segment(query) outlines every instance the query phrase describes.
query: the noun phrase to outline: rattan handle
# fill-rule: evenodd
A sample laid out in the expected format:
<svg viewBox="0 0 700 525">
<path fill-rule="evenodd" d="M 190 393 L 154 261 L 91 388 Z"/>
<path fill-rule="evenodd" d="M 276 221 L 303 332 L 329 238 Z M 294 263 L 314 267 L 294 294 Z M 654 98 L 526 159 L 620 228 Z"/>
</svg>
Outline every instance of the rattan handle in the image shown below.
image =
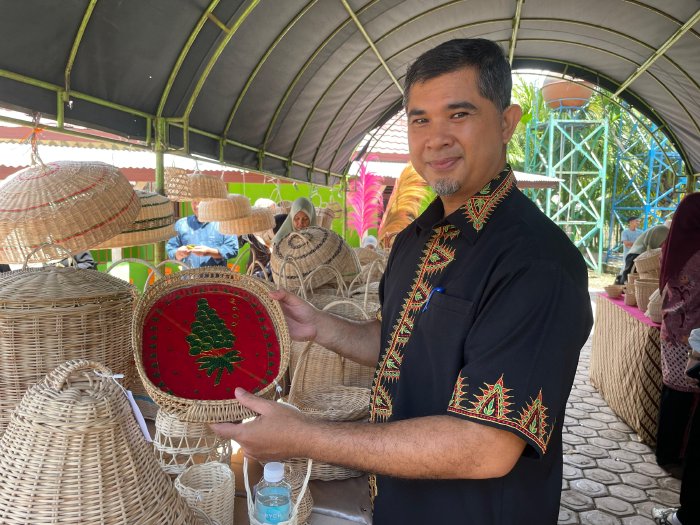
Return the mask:
<svg viewBox="0 0 700 525">
<path fill-rule="evenodd" d="M 303 282 L 302 281 L 302 286 L 306 289 L 308 284 L 308 292 L 312 294 L 313 290 L 311 284 L 311 277 L 318 271 L 322 269 L 329 270 L 333 273 L 336 278 L 338 291 L 339 291 L 341 296 L 346 297 L 347 295 L 347 290 L 340 271 L 336 268 L 328 264 L 321 264 L 309 272 Z"/>
<path fill-rule="evenodd" d="M 60 250 L 64 251 L 68 256 L 69 261 L 73 261 L 73 265 L 77 270 L 77 262 L 73 254 L 66 248 L 58 244 L 48 242 L 41 244 L 27 254 L 22 269 L 27 269 L 30 257 L 35 254 L 41 250 L 46 247 L 53 247 Z"/>
<path fill-rule="evenodd" d="M 303 274 L 295 260 L 289 256 L 285 256 L 280 267 L 278 271 L 279 274 L 278 289 L 282 287 L 282 286 L 287 287 L 287 275 L 285 271 L 287 265 L 291 265 L 297 273 L 297 278 L 299 279 L 300 285 L 299 289 L 301 293 L 302 298 L 306 300 L 307 298 L 306 291 L 305 291 Z M 284 283 L 281 282 L 284 278 Z"/>
<path fill-rule="evenodd" d="M 56 390 L 60 390 L 67 382 L 70 376 L 77 372 L 86 370 L 93 371 L 97 371 L 110 376 L 112 375 L 112 371 L 103 364 L 93 361 L 85 359 L 77 359 L 68 361 L 51 371 L 46 377 L 46 381 L 49 386 Z"/>
<path fill-rule="evenodd" d="M 299 232 L 297 231 L 291 231 L 287 236 L 287 238 L 289 238 L 293 236 L 296 236 L 300 237 L 307 245 L 310 241 L 310 240 Z"/>
</svg>

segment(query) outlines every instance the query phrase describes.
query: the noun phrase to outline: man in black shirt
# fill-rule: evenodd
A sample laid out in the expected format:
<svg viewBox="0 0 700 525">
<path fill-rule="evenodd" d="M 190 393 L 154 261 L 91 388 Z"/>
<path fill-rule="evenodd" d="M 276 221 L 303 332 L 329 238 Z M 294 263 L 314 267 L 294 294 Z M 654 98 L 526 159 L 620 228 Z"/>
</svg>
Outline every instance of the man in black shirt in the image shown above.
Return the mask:
<svg viewBox="0 0 700 525">
<path fill-rule="evenodd" d="M 354 323 L 314 310 L 297 297 L 279 290 L 271 295 L 282 303 L 293 340 L 312 340 L 356 361 L 377 366 L 370 402 L 370 423 L 317 423 L 237 389 L 236 398 L 262 416 L 245 425 L 215 424 L 216 431 L 237 440 L 247 454 L 260 459 L 309 457 L 374 473 L 374 525 L 446 523 L 515 525 L 556 524 L 558 515 L 562 468 L 561 429 L 580 350 L 592 326 L 584 259 L 564 234 L 516 188 L 512 171 L 506 163 L 506 146 L 522 114 L 519 106 L 510 104 L 511 79 L 509 66 L 499 46 L 486 40 L 451 40 L 424 54 L 410 67 L 405 80 L 405 107 L 408 118 L 409 148 L 413 165 L 439 196 L 420 217 L 397 236 L 380 286 L 381 322 Z"/>
</svg>

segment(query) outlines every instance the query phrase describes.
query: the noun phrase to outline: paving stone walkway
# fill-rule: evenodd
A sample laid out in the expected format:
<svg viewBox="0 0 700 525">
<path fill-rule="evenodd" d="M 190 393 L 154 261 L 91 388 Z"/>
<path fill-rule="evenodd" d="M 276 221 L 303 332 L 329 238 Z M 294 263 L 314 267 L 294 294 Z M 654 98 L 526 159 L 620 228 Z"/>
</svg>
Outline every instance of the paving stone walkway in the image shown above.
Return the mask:
<svg viewBox="0 0 700 525">
<path fill-rule="evenodd" d="M 640 440 L 636 433 L 615 414 L 592 385 L 589 376 L 591 336 L 582 351 L 571 394 L 568 400 L 563 432 L 564 463 L 559 524 L 606 525 L 652 525 L 651 512 L 654 507 L 679 506 L 680 481 L 672 477 L 656 464 L 654 451 Z"/>
</svg>

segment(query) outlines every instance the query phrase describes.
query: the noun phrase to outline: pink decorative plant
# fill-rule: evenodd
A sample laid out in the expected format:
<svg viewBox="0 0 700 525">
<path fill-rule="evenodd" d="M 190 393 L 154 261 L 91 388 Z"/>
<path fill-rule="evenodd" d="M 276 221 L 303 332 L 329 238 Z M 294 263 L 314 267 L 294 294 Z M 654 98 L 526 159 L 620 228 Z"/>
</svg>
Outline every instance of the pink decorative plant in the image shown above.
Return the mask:
<svg viewBox="0 0 700 525">
<path fill-rule="evenodd" d="M 352 208 L 348 213 L 348 226 L 356 231 L 361 239 L 372 228 L 378 228 L 383 208 L 382 193 L 384 188 L 381 177 L 367 170 L 366 160 L 361 163 L 357 177 L 351 181 L 352 190 L 348 191 L 347 202 Z"/>
</svg>

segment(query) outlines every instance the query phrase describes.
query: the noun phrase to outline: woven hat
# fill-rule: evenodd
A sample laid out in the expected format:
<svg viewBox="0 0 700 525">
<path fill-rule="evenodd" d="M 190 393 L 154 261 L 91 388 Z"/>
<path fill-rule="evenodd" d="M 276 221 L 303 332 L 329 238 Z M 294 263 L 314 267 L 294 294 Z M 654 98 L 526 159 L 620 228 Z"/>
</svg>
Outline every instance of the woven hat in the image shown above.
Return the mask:
<svg viewBox="0 0 700 525">
<path fill-rule="evenodd" d="M 140 210 L 134 222 L 123 232 L 96 247 L 100 249 L 109 248 L 117 248 L 151 244 L 167 240 L 175 234 L 173 226 L 174 220 L 172 203 L 165 197 L 157 193 L 140 190 L 135 190 L 141 204 Z"/>
<path fill-rule="evenodd" d="M 138 372 L 149 395 L 161 408 L 183 421 L 204 423 L 241 420 L 255 415 L 234 399 L 234 389 L 239 386 L 262 397 L 272 398 L 288 366 L 290 338 L 280 305 L 269 297 L 270 286 L 256 278 L 231 272 L 227 268 L 210 267 L 186 270 L 158 280 L 145 291 L 136 308 L 133 327 L 133 344 Z"/>
<path fill-rule="evenodd" d="M 336 269 L 343 277 L 346 282 L 351 281 L 360 271 L 359 263 L 353 251 L 349 246 L 339 235 L 332 231 L 321 227 L 312 226 L 303 230 L 293 232 L 284 238 L 274 246 L 271 257 L 271 266 L 273 278 L 276 283 L 290 290 L 295 290 L 301 287 L 302 283 L 315 269 L 322 265 L 328 265 Z M 330 272 L 314 272 L 310 283 L 303 283 L 311 287 L 317 287 L 331 281 L 336 277 Z M 289 264 L 285 264 L 285 258 L 293 263 L 294 268 Z"/>
<path fill-rule="evenodd" d="M 38 382 L 49 372 L 67 360 L 83 358 L 103 363 L 116 372 L 125 374 L 125 386 L 130 387 L 136 379 L 130 339 L 134 296 L 134 288 L 120 279 L 95 270 L 51 267 L 43 267 L 0 273 L 0 393 L 0 433 L 7 425 L 11 411 L 21 399 L 28 387 Z"/>
<path fill-rule="evenodd" d="M 128 229 L 139 213 L 140 203 L 130 183 L 117 168 L 101 162 L 81 162 L 59 161 L 50 164 L 33 166 L 17 172 L 0 184 L 0 262 L 22 263 L 31 251 L 45 243 L 59 244 L 74 254 L 90 249 Z M 59 255 L 51 246 L 39 250 L 37 259 L 45 261 L 56 259 Z"/>
<path fill-rule="evenodd" d="M 198 219 L 202 222 L 228 221 L 242 218 L 251 214 L 251 206 L 250 201 L 247 197 L 237 194 L 228 194 L 226 199 L 205 200 L 200 203 L 198 214 Z"/>
<path fill-rule="evenodd" d="M 228 194 L 226 183 L 221 178 L 204 174 L 199 172 L 188 174 L 189 185 L 189 189 L 191 200 L 200 201 L 210 199 L 226 199 Z"/>
<path fill-rule="evenodd" d="M 178 494 L 167 475 L 162 471 L 134 418 L 124 390 L 111 376 L 111 371 L 102 365 L 88 360 L 74 360 L 61 365 L 28 391 L 14 412 L 8 428 L 0 441 L 0 522 L 7 525 L 32 524 L 100 525 L 108 523 L 198 525 L 198 520 Z"/>
<path fill-rule="evenodd" d="M 228 221 L 219 222 L 219 230 L 222 234 L 229 235 L 240 235 L 264 232 L 274 227 L 275 223 L 273 210 L 266 208 L 252 208 L 251 213 L 244 217 Z"/>
</svg>

